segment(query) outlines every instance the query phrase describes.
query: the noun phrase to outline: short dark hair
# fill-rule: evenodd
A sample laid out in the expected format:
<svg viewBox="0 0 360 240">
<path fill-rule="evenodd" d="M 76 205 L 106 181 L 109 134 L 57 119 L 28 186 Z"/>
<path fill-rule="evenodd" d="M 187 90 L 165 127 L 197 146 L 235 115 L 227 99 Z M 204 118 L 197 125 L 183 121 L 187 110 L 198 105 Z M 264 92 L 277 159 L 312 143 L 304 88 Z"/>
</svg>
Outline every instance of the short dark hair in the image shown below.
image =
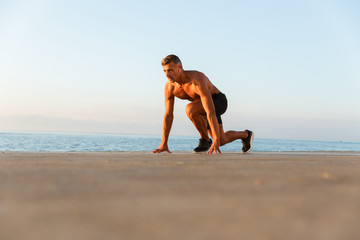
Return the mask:
<svg viewBox="0 0 360 240">
<path fill-rule="evenodd" d="M 167 56 L 162 60 L 161 65 L 164 66 L 172 62 L 176 64 L 181 64 L 182 66 L 181 60 L 175 55 L 172 54 Z"/>
</svg>

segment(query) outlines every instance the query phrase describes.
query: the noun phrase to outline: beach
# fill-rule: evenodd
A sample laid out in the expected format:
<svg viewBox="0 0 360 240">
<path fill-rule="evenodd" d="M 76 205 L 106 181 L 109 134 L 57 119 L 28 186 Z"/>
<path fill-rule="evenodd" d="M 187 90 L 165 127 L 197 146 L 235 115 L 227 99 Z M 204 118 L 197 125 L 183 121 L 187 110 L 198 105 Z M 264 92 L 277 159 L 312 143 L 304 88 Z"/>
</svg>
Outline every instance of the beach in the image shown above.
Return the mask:
<svg viewBox="0 0 360 240">
<path fill-rule="evenodd" d="M 216 155 L 196 154 L 181 152 L 154 154 L 147 152 L 0 152 L 0 240 L 75 239 L 79 240 L 118 239 L 184 240 L 215 239 L 360 239 L 358 227 L 360 220 L 360 152 L 257 152 L 246 154 L 231 152 Z"/>
</svg>

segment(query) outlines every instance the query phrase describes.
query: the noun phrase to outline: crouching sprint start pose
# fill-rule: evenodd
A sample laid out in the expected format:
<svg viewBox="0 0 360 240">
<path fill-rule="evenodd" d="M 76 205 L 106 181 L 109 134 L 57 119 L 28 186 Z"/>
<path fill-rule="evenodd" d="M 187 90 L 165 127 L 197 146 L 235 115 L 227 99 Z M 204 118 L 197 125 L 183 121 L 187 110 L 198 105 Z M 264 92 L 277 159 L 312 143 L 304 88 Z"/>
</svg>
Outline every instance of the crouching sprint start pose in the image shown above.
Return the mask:
<svg viewBox="0 0 360 240">
<path fill-rule="evenodd" d="M 196 71 L 185 71 L 179 58 L 174 55 L 169 55 L 162 60 L 163 70 L 168 80 L 165 86 L 165 111 L 163 123 L 163 127 L 162 140 L 159 148 L 155 149 L 152 153 L 169 152 L 168 143 L 169 134 L 172 126 L 173 118 L 174 103 L 175 97 L 191 101 L 186 107 L 186 113 L 200 134 L 199 146 L 194 149 L 194 152 L 204 152 L 208 151 L 209 154 L 215 153 L 221 153 L 220 147 L 237 139 L 241 139 L 243 144 L 242 152 L 246 153 L 251 150 L 254 134 L 251 130 L 239 131 L 230 131 L 224 132 L 221 116 L 227 109 L 227 100 L 225 95 L 219 91 L 203 73 Z"/>
</svg>

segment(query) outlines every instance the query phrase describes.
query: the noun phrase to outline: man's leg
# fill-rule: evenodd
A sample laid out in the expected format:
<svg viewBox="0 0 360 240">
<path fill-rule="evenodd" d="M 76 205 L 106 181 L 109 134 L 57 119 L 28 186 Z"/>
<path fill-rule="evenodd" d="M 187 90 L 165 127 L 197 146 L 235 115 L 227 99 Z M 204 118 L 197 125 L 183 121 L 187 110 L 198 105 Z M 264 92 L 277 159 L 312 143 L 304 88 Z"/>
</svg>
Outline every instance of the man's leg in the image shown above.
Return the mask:
<svg viewBox="0 0 360 240">
<path fill-rule="evenodd" d="M 209 136 L 207 131 L 206 120 L 204 117 L 205 111 L 200 100 L 187 104 L 186 109 L 186 113 L 189 118 L 192 122 L 200 134 L 200 137 L 208 141 L 210 140 Z"/>
<path fill-rule="evenodd" d="M 200 100 L 190 103 L 186 107 L 186 112 L 189 118 L 193 123 L 199 132 L 201 137 L 199 147 L 203 144 L 208 146 L 210 139 L 208 134 L 208 130 L 211 137 L 213 138 L 211 130 L 207 128 L 206 118 L 204 118 L 205 110 L 204 110 Z M 224 132 L 223 128 L 223 124 L 219 124 L 220 138 L 220 145 L 222 146 L 226 144 L 234 141 L 240 138 L 243 142 L 243 147 L 242 149 L 244 153 L 249 152 L 252 147 L 252 142 L 254 135 L 251 131 L 247 130 L 243 131 L 236 131 L 232 130 Z M 201 143 L 202 139 L 206 140 L 206 142 Z M 194 151 L 197 152 L 196 148 Z M 209 147 L 212 145 L 210 143 Z M 206 149 L 204 148 L 200 147 L 202 149 Z M 206 151 L 202 150 L 200 151 Z"/>
<path fill-rule="evenodd" d="M 200 100 L 188 104 L 186 107 L 186 112 L 189 118 L 193 123 L 196 128 L 199 132 L 201 137 L 199 141 L 199 145 L 194 150 L 195 153 L 206 152 L 209 150 L 212 144 L 212 140 L 210 139 L 207 131 L 207 127 L 206 120 L 204 116 L 205 115 L 205 111 L 202 106 L 201 102 Z"/>
<path fill-rule="evenodd" d="M 235 131 L 231 130 L 226 132 L 224 132 L 223 128 L 223 124 L 219 124 L 220 138 L 220 145 L 222 146 L 228 143 L 232 142 L 236 140 L 241 139 L 243 143 L 243 146 L 242 151 L 245 153 L 249 152 L 252 148 L 252 143 L 254 135 L 254 133 L 253 132 L 248 130 L 242 131 Z M 208 130 L 211 137 L 212 137 L 212 134 L 210 129 Z"/>
<path fill-rule="evenodd" d="M 246 131 L 236 131 L 232 130 L 225 132 L 224 132 L 223 128 L 223 124 L 219 124 L 220 136 L 220 145 L 222 146 L 226 144 L 234 141 L 240 139 L 242 140 L 247 138 L 248 136 L 248 132 Z"/>
<path fill-rule="evenodd" d="M 242 139 L 243 145 L 242 151 L 245 153 L 250 151 L 252 147 L 252 143 L 254 136 L 253 132 L 249 131 L 250 130 L 240 131 L 235 131 L 231 130 L 231 131 L 224 132 L 223 127 L 221 116 L 227 109 L 227 100 L 225 95 L 221 93 L 212 96 L 215 108 L 219 125 L 220 137 L 220 145 L 222 146 L 226 144 L 234 141 L 238 139 Z M 210 136 L 212 136 L 211 131 L 209 131 Z"/>
</svg>

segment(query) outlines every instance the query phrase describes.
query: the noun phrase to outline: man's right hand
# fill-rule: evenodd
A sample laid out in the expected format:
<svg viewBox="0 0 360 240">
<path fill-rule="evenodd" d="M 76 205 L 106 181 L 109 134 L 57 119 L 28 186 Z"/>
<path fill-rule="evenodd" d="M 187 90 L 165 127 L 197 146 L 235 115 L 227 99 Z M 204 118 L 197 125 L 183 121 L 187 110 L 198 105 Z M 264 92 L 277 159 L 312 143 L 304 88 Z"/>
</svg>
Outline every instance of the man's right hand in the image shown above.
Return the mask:
<svg viewBox="0 0 360 240">
<path fill-rule="evenodd" d="M 168 146 L 166 145 L 164 146 L 160 145 L 158 149 L 156 149 L 151 153 L 160 153 L 165 151 L 169 153 L 171 153 L 173 152 L 170 152 Z"/>
</svg>

